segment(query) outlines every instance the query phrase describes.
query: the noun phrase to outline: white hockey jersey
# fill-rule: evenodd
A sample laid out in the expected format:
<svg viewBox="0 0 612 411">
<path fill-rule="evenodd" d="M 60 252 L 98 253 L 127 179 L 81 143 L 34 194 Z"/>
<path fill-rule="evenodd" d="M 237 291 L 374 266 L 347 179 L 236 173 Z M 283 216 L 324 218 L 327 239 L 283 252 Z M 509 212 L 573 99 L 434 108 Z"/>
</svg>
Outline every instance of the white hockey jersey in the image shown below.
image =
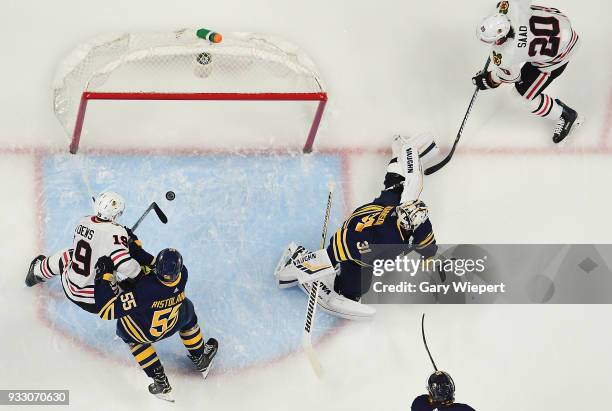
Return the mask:
<svg viewBox="0 0 612 411">
<path fill-rule="evenodd" d="M 106 255 L 111 257 L 115 265 L 117 281 L 136 277 L 140 272 L 141 267 L 138 262 L 131 257 L 128 248 L 128 234 L 124 227 L 116 223 L 102 220 L 94 216 L 88 216 L 81 219 L 75 228 L 72 247 L 73 251 L 71 261 L 67 266 L 61 276 L 63 288 L 69 298 L 74 301 L 87 304 L 95 304 L 94 293 L 95 265 L 99 258 Z"/>
<path fill-rule="evenodd" d="M 546 72 L 550 72 L 568 62 L 578 45 L 578 36 L 571 26 L 569 19 L 557 9 L 532 5 L 530 0 L 511 0 L 498 3 L 498 12 L 506 13 L 511 22 L 514 38 L 509 38 L 502 44 L 494 44 L 491 51 L 492 75 L 494 81 L 512 83 L 520 80 L 521 68 L 524 63 L 528 62 Z"/>
</svg>

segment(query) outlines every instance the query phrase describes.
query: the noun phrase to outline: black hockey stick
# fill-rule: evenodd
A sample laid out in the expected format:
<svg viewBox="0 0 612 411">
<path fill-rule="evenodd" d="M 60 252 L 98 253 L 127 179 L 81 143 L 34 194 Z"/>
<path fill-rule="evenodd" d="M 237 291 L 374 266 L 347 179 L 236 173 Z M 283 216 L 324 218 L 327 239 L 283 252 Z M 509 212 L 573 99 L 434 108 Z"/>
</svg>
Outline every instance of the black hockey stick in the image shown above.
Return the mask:
<svg viewBox="0 0 612 411">
<path fill-rule="evenodd" d="M 479 91 L 479 87 L 476 87 L 469 105 L 460 127 L 454 142 L 450 151 L 448 155 L 442 160 L 438 163 L 430 167 L 424 171 L 424 175 L 430 175 L 441 169 L 443 167 L 450 161 L 454 153 L 463 132 L 466 123 L 469 117 Z M 488 57 L 486 63 L 482 72 L 486 72 L 490 63 L 490 57 Z"/>
<path fill-rule="evenodd" d="M 425 315 L 423 312 L 422 318 L 422 322 L 421 326 L 422 330 L 422 336 L 424 344 L 425 347 L 433 366 L 435 371 L 436 371 L 437 373 L 438 369 L 429 349 L 427 343 L 425 335 L 424 324 Z"/>
<path fill-rule="evenodd" d="M 164 224 L 168 223 L 168 219 L 165 214 L 157 204 L 156 202 L 152 202 L 149 206 L 144 212 L 141 216 L 131 228 L 131 231 L 135 231 L 140 224 L 152 209 L 156 214 L 160 221 Z"/>
</svg>

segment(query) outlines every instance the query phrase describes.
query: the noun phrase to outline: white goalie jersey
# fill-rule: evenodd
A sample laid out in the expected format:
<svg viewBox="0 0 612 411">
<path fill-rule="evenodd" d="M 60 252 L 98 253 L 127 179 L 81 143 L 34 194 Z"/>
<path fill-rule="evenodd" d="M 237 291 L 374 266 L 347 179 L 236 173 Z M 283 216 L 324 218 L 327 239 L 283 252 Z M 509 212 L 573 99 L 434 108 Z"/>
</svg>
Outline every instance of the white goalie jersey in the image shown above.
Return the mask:
<svg viewBox="0 0 612 411">
<path fill-rule="evenodd" d="M 106 255 L 111 257 L 115 266 L 117 282 L 130 278 L 135 278 L 140 272 L 141 268 L 138 262 L 130 256 L 128 245 L 128 235 L 126 229 L 122 226 L 113 222 L 102 220 L 94 216 L 88 216 L 81 219 L 75 228 L 72 247 L 73 252 L 71 260 L 62 274 L 62 285 L 67 296 L 74 301 L 87 304 L 95 304 L 94 293 L 95 265 L 99 258 Z"/>
<path fill-rule="evenodd" d="M 528 1 L 514 0 L 516 1 L 503 1 L 498 4 L 498 12 L 506 13 L 511 23 L 513 35 L 501 44 L 492 45 L 491 56 L 493 81 L 500 82 L 512 83 L 520 80 L 522 64 L 528 62 L 539 68 L 541 71 L 550 72 L 568 62 L 578 45 L 578 35 L 571 26 L 569 19 L 557 9 L 533 5 Z"/>
</svg>

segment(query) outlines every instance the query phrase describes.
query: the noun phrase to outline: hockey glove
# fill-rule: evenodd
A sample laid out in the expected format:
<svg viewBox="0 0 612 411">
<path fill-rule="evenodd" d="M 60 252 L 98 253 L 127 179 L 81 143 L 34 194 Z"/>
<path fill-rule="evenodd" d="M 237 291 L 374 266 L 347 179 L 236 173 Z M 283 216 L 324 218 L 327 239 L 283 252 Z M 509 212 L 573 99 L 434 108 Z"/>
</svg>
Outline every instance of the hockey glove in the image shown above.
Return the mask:
<svg viewBox="0 0 612 411">
<path fill-rule="evenodd" d="M 141 243 L 137 236 L 134 233 L 129 227 L 125 226 L 124 227 L 128 235 L 128 246 L 132 246 L 132 244 L 134 244 L 140 247 L 141 247 Z"/>
<path fill-rule="evenodd" d="M 487 71 L 488 72 L 479 71 L 472 79 L 473 84 L 480 90 L 485 90 L 493 88 L 497 88 L 500 84 L 494 82 L 491 76 L 491 72 Z"/>
<path fill-rule="evenodd" d="M 113 275 L 114 271 L 114 264 L 112 260 L 109 256 L 101 256 L 98 260 L 95 266 L 95 273 L 96 271 L 95 282 L 97 284 L 103 280 L 108 281 L 112 281 L 114 277 Z"/>
</svg>

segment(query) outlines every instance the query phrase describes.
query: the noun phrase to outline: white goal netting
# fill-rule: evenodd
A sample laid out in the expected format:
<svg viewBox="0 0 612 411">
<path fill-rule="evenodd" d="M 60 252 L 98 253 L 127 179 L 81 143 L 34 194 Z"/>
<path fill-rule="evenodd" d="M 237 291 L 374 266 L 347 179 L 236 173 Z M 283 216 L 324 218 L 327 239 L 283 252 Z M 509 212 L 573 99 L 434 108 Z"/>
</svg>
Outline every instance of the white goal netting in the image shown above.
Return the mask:
<svg viewBox="0 0 612 411">
<path fill-rule="evenodd" d="M 173 32 L 155 33 L 128 33 L 107 35 L 80 46 L 61 63 L 54 81 L 54 111 L 72 142 L 72 146 L 77 145 L 85 118 L 87 100 L 100 99 L 111 100 L 326 100 L 324 86 L 311 59 L 297 47 L 281 39 L 269 35 L 254 33 L 233 33 L 226 35 L 221 43 L 212 43 L 196 36 L 196 29 L 182 29 Z"/>
</svg>

